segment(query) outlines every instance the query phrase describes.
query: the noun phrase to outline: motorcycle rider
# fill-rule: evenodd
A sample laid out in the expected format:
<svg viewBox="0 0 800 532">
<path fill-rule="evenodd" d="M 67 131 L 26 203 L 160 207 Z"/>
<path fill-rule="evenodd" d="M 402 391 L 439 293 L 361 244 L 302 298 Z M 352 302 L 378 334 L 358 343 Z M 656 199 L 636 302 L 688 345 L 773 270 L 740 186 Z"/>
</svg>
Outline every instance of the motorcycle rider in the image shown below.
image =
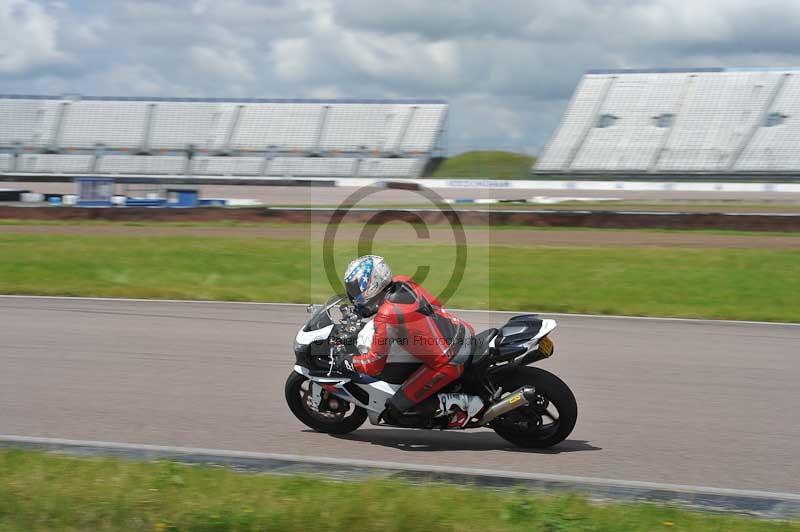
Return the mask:
<svg viewBox="0 0 800 532">
<path fill-rule="evenodd" d="M 390 354 L 399 348 L 421 361 L 422 365 L 409 376 L 387 404 L 388 417 L 395 421 L 404 412 L 417 406 L 417 411 L 431 409 L 434 416 L 449 416 L 448 428 L 464 427 L 483 405 L 479 398 L 462 394 L 434 394 L 460 376 L 471 351 L 474 330 L 471 324 L 445 311 L 437 298 L 407 276 L 393 276 L 382 256 L 368 255 L 357 258 L 348 265 L 344 277 L 346 291 L 357 312 L 364 318 L 373 316 L 374 333 L 369 351 L 363 354 L 339 357 L 335 369 L 357 372 L 375 376 L 381 373 Z"/>
</svg>

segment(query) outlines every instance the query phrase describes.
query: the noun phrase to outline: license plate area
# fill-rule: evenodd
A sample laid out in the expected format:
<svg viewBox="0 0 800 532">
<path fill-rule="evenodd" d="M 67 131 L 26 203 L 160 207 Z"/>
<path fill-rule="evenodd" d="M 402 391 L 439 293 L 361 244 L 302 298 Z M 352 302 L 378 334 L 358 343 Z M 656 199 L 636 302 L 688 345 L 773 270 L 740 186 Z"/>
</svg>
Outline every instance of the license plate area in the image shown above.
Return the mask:
<svg viewBox="0 0 800 532">
<path fill-rule="evenodd" d="M 554 344 L 552 340 L 547 336 L 546 336 L 539 340 L 539 345 L 538 349 L 545 357 L 549 357 L 553 355 L 554 349 Z"/>
</svg>

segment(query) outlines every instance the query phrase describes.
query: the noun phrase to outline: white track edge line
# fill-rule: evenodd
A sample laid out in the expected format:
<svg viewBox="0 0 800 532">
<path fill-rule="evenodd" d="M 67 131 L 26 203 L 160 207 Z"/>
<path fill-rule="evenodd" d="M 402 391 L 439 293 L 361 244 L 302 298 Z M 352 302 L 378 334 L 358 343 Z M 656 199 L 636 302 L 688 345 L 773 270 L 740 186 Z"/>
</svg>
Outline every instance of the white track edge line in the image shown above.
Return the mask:
<svg viewBox="0 0 800 532">
<path fill-rule="evenodd" d="M 11 443 L 82 447 L 101 449 L 147 451 L 182 454 L 208 455 L 223 458 L 243 458 L 250 459 L 279 460 L 302 463 L 315 463 L 329 465 L 349 466 L 396 470 L 454 474 L 489 476 L 523 480 L 533 480 L 575 483 L 605 487 L 617 487 L 675 491 L 687 493 L 782 499 L 800 502 L 800 494 L 687 485 L 641 481 L 619 480 L 590 477 L 537 473 L 526 473 L 510 471 L 421 464 L 411 464 L 387 461 L 377 461 L 245 451 L 145 444 L 21 436 L 0 434 L 0 443 Z"/>
<path fill-rule="evenodd" d="M 642 320 L 696 323 L 768 325 L 800 327 L 800 323 L 718 319 L 645 316 L 634 316 L 603 314 L 568 313 L 540 311 L 524 311 L 469 309 L 446 307 L 449 311 L 490 314 L 516 314 L 533 313 L 549 316 L 564 317 L 613 319 L 618 320 Z M 0 294 L 0 299 L 26 299 L 95 301 L 102 302 L 135 302 L 158 303 L 198 304 L 221 305 L 277 306 L 308 307 L 307 303 L 241 301 L 190 300 L 170 299 L 152 299 L 136 298 L 63 296 Z"/>
</svg>

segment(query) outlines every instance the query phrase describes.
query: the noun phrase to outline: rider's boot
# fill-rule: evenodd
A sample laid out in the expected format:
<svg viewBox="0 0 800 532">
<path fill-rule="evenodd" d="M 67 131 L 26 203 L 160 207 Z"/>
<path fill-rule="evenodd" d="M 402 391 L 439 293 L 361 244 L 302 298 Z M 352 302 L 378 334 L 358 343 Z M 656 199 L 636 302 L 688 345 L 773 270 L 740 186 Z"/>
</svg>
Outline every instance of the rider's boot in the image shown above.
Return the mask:
<svg viewBox="0 0 800 532">
<path fill-rule="evenodd" d="M 482 400 L 477 396 L 460 393 L 442 393 L 437 395 L 439 402 L 439 406 L 435 413 L 436 417 L 449 416 L 447 428 L 464 428 L 472 418 L 483 408 L 484 404 Z"/>
</svg>

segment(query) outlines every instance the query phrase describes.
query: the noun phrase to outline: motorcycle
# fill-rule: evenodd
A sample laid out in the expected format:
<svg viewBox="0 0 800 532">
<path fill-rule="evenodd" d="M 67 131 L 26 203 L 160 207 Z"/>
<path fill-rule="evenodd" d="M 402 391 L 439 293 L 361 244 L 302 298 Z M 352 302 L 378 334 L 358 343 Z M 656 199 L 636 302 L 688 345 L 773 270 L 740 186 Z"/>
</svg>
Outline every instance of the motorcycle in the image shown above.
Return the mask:
<svg viewBox="0 0 800 532">
<path fill-rule="evenodd" d="M 490 428 L 507 441 L 524 448 L 546 448 L 556 445 L 569 436 L 577 421 L 577 404 L 571 389 L 554 374 L 528 365 L 550 357 L 554 352 L 554 345 L 549 335 L 557 326 L 553 319 L 541 319 L 535 314 L 513 316 L 503 327 L 489 329 L 472 337 L 469 356 L 461 376 L 438 392 L 436 404 L 446 408 L 450 397 L 470 397 L 457 429 Z M 391 353 L 381 374 L 375 377 L 356 373 L 340 373 L 333 369 L 338 355 L 368 352 L 374 330 L 371 320 L 361 318 L 346 298 L 335 295 L 324 304 L 309 306 L 310 317 L 296 335 L 294 346 L 296 364 L 285 385 L 285 397 L 291 412 L 304 424 L 316 431 L 333 434 L 344 434 L 357 430 L 368 418 L 372 424 L 424 429 L 453 429 L 452 419 L 448 412 L 419 405 L 399 416 L 388 414 L 386 403 L 420 364 L 416 359 L 397 357 Z"/>
</svg>

